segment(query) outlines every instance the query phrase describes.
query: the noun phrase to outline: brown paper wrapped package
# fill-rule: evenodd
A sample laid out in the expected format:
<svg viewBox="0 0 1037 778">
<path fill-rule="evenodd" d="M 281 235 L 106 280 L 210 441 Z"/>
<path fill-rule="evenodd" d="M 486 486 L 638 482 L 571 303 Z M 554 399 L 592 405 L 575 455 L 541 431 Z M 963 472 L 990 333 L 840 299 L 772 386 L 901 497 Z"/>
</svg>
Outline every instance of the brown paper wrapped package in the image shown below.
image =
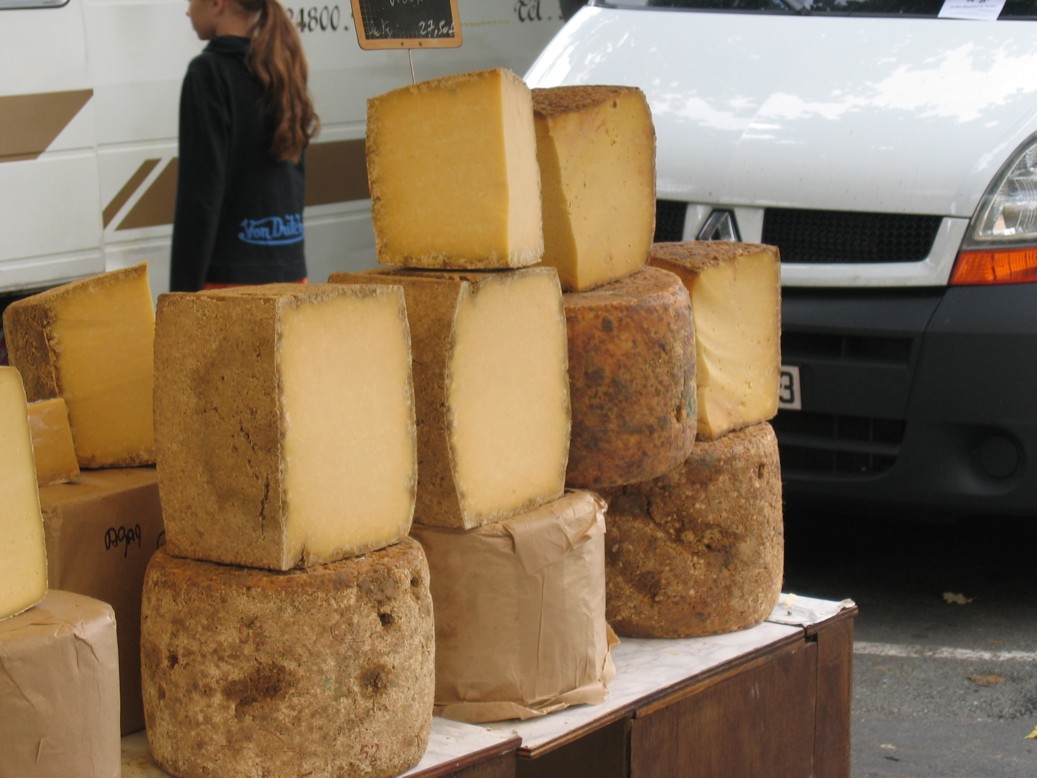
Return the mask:
<svg viewBox="0 0 1037 778">
<path fill-rule="evenodd" d="M 466 722 L 483 722 L 536 717 L 574 705 L 603 702 L 615 671 L 610 652 L 616 640 L 605 620 L 604 544 L 605 533 L 604 502 L 590 491 L 574 491 L 540 508 L 502 522 L 467 531 L 415 525 L 411 535 L 423 544 L 430 567 L 430 585 L 436 616 L 436 712 L 443 717 Z"/>
<path fill-rule="evenodd" d="M 119 675 L 115 617 L 111 607 L 97 599 L 52 589 L 40 604 L 0 624 L 0 778 L 67 778 L 71 776 L 90 776 L 94 778 L 119 778 L 121 771 L 121 744 L 119 726 Z"/>
</svg>

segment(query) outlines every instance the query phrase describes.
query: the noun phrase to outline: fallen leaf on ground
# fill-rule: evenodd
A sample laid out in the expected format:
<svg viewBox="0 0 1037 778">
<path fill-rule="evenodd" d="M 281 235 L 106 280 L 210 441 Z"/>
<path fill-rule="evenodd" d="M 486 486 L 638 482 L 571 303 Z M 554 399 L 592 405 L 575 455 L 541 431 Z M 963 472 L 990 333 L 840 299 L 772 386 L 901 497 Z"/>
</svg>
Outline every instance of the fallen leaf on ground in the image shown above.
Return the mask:
<svg viewBox="0 0 1037 778">
<path fill-rule="evenodd" d="M 991 674 L 989 675 L 974 675 L 968 676 L 968 680 L 972 681 L 979 686 L 989 686 L 1004 682 L 1004 677 L 1000 675 Z"/>
<path fill-rule="evenodd" d="M 944 592 L 943 599 L 948 603 L 953 604 L 964 605 L 973 602 L 975 598 L 966 597 L 963 594 L 950 592 Z"/>
<path fill-rule="evenodd" d="M 1025 739 L 1037 739 L 1037 727 L 1035 727 L 1033 731 L 1028 735 L 1025 736 Z"/>
</svg>

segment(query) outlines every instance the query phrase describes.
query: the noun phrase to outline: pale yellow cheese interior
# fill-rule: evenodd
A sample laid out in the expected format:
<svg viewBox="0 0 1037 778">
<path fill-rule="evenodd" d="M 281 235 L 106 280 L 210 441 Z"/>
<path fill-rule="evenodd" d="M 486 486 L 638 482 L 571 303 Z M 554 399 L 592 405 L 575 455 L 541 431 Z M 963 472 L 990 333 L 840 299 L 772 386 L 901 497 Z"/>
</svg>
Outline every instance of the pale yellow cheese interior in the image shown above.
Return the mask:
<svg viewBox="0 0 1037 778">
<path fill-rule="evenodd" d="M 21 612 L 41 601 L 47 593 L 47 571 L 45 538 L 29 428 L 26 397 L 19 371 L 10 367 L 0 367 L 0 583 L 0 620 Z"/>
<path fill-rule="evenodd" d="M 651 114 L 643 93 L 636 88 L 604 87 L 561 87 L 533 90 L 542 193 L 545 249 L 543 263 L 557 268 L 564 292 L 585 291 L 632 274 L 646 265 L 655 225 L 655 135 Z"/>
<path fill-rule="evenodd" d="M 445 268 L 522 267 L 539 261 L 543 252 L 543 233 L 531 92 L 515 73 L 501 68 L 433 79 L 370 99 L 367 120 L 367 161 L 378 262 L 394 266 Z"/>
<path fill-rule="evenodd" d="M 777 412 L 780 363 L 780 295 L 779 264 L 774 251 L 760 250 L 735 256 L 732 260 L 705 268 L 689 286 L 696 329 L 699 435 L 713 439 L 730 430 L 771 419 Z"/>
<path fill-rule="evenodd" d="M 514 272 L 495 274 L 495 280 L 464 288 L 455 317 L 454 343 L 448 366 L 448 399 L 451 417 L 451 442 L 457 485 L 466 513 L 476 515 L 513 513 L 534 501 L 535 505 L 562 493 L 569 444 L 570 418 L 566 329 L 557 279 L 553 272 Z"/>
<path fill-rule="evenodd" d="M 28 412 L 37 480 L 40 486 L 66 482 L 75 479 L 80 472 L 75 453 L 66 404 L 62 397 L 28 403 Z"/>
<path fill-rule="evenodd" d="M 327 560 L 343 549 L 373 549 L 395 542 L 407 534 L 412 519 L 417 468 L 410 366 L 410 344 L 402 292 L 343 296 L 326 299 L 319 305 L 287 306 L 282 315 L 278 350 L 284 446 L 284 486 L 286 506 L 285 560 L 307 557 Z"/>
</svg>

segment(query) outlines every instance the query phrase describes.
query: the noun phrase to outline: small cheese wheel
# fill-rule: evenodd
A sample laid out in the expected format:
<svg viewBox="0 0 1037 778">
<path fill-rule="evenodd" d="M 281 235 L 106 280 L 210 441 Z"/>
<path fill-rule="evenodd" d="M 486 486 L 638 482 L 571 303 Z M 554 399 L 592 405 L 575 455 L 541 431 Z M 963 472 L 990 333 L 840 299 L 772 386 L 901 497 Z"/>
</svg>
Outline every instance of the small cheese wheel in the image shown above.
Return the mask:
<svg viewBox="0 0 1037 778">
<path fill-rule="evenodd" d="M 372 285 L 348 288 L 327 284 L 271 284 L 206 292 L 162 294 L 157 317 L 155 416 L 160 497 L 170 553 L 181 556 L 279 570 L 333 561 L 397 542 L 407 534 L 413 515 L 417 470 L 410 344 L 404 297 L 399 287 Z"/>
<path fill-rule="evenodd" d="M 780 265 L 778 249 L 773 246 L 722 241 L 690 241 L 653 244 L 648 264 L 676 273 L 688 288 L 695 320 L 697 346 L 698 434 L 699 438 L 716 438 L 730 431 L 772 419 L 777 414 L 780 373 Z"/>
<path fill-rule="evenodd" d="M 562 494 L 569 446 L 570 417 L 566 330 L 560 286 L 554 269 L 539 267 L 481 273 L 405 269 L 331 274 L 330 282 L 348 284 L 398 284 L 404 288 L 413 342 L 418 451 L 418 482 L 414 521 L 421 524 L 468 528 L 502 520 L 557 498 Z"/>
<path fill-rule="evenodd" d="M 287 573 L 235 567 L 173 557 L 161 549 L 153 555 L 143 587 L 141 665 L 148 741 L 157 764 L 176 776 L 373 776 L 394 776 L 417 764 L 427 748 L 432 722 L 434 678 L 434 633 L 427 563 L 420 545 L 408 538 L 396 545 L 361 557 Z"/>
<path fill-rule="evenodd" d="M 70 776 L 90 776 L 94 778 L 119 778 L 121 771 L 120 704 L 120 680 L 115 616 L 111 606 L 97 599 L 60 590 L 50 590 L 42 602 L 25 612 L 0 623 L 0 729 L 3 733 L 3 745 L 0 754 L 0 778 L 66 778 Z"/>
<path fill-rule="evenodd" d="M 30 402 L 62 396 L 67 404 L 75 450 L 80 467 L 93 469 L 154 464 L 153 375 L 154 308 L 145 263 L 62 285 L 12 303 L 4 312 L 3 321 L 11 365 L 21 370 Z"/>
<path fill-rule="evenodd" d="M 644 93 L 638 87 L 601 85 L 574 85 L 532 89 L 542 192 L 544 231 L 544 264 L 556 267 L 564 291 L 585 291 L 639 271 L 646 265 L 654 233 L 656 200 L 655 133 L 650 109 Z"/>
<path fill-rule="evenodd" d="M 764 620 L 778 602 L 783 574 L 783 530 L 780 470 L 776 436 L 768 423 L 761 423 L 710 441 L 698 441 L 686 462 L 661 478 L 601 492 L 608 503 L 609 529 L 606 554 L 608 622 L 622 636 L 666 638 L 691 637 L 746 629 Z"/>
<path fill-rule="evenodd" d="M 372 220 L 378 261 L 383 265 L 448 269 L 480 269 L 530 266 L 541 259 L 544 245 L 539 178 L 531 92 L 520 77 L 511 70 L 496 68 L 446 76 L 403 87 L 369 99 L 367 107 L 366 148 Z"/>
<path fill-rule="evenodd" d="M 563 295 L 567 326 L 572 428 L 566 483 L 568 487 L 596 489 L 651 479 L 672 469 L 687 457 L 696 437 L 695 333 L 689 296 L 677 275 L 648 267 L 635 274 L 593 290 Z"/>
</svg>

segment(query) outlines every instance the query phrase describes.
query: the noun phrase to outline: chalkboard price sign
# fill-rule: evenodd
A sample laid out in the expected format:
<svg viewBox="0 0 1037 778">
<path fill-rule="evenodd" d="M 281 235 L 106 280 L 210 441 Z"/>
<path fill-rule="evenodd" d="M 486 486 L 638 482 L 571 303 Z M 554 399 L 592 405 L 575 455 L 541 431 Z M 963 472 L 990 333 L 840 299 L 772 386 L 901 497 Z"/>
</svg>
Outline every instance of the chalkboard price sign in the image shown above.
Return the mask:
<svg viewBox="0 0 1037 778">
<path fill-rule="evenodd" d="M 448 48 L 459 47 L 462 43 L 460 19 L 457 0 L 352 0 L 353 15 L 359 44 L 363 49 Z"/>
</svg>

